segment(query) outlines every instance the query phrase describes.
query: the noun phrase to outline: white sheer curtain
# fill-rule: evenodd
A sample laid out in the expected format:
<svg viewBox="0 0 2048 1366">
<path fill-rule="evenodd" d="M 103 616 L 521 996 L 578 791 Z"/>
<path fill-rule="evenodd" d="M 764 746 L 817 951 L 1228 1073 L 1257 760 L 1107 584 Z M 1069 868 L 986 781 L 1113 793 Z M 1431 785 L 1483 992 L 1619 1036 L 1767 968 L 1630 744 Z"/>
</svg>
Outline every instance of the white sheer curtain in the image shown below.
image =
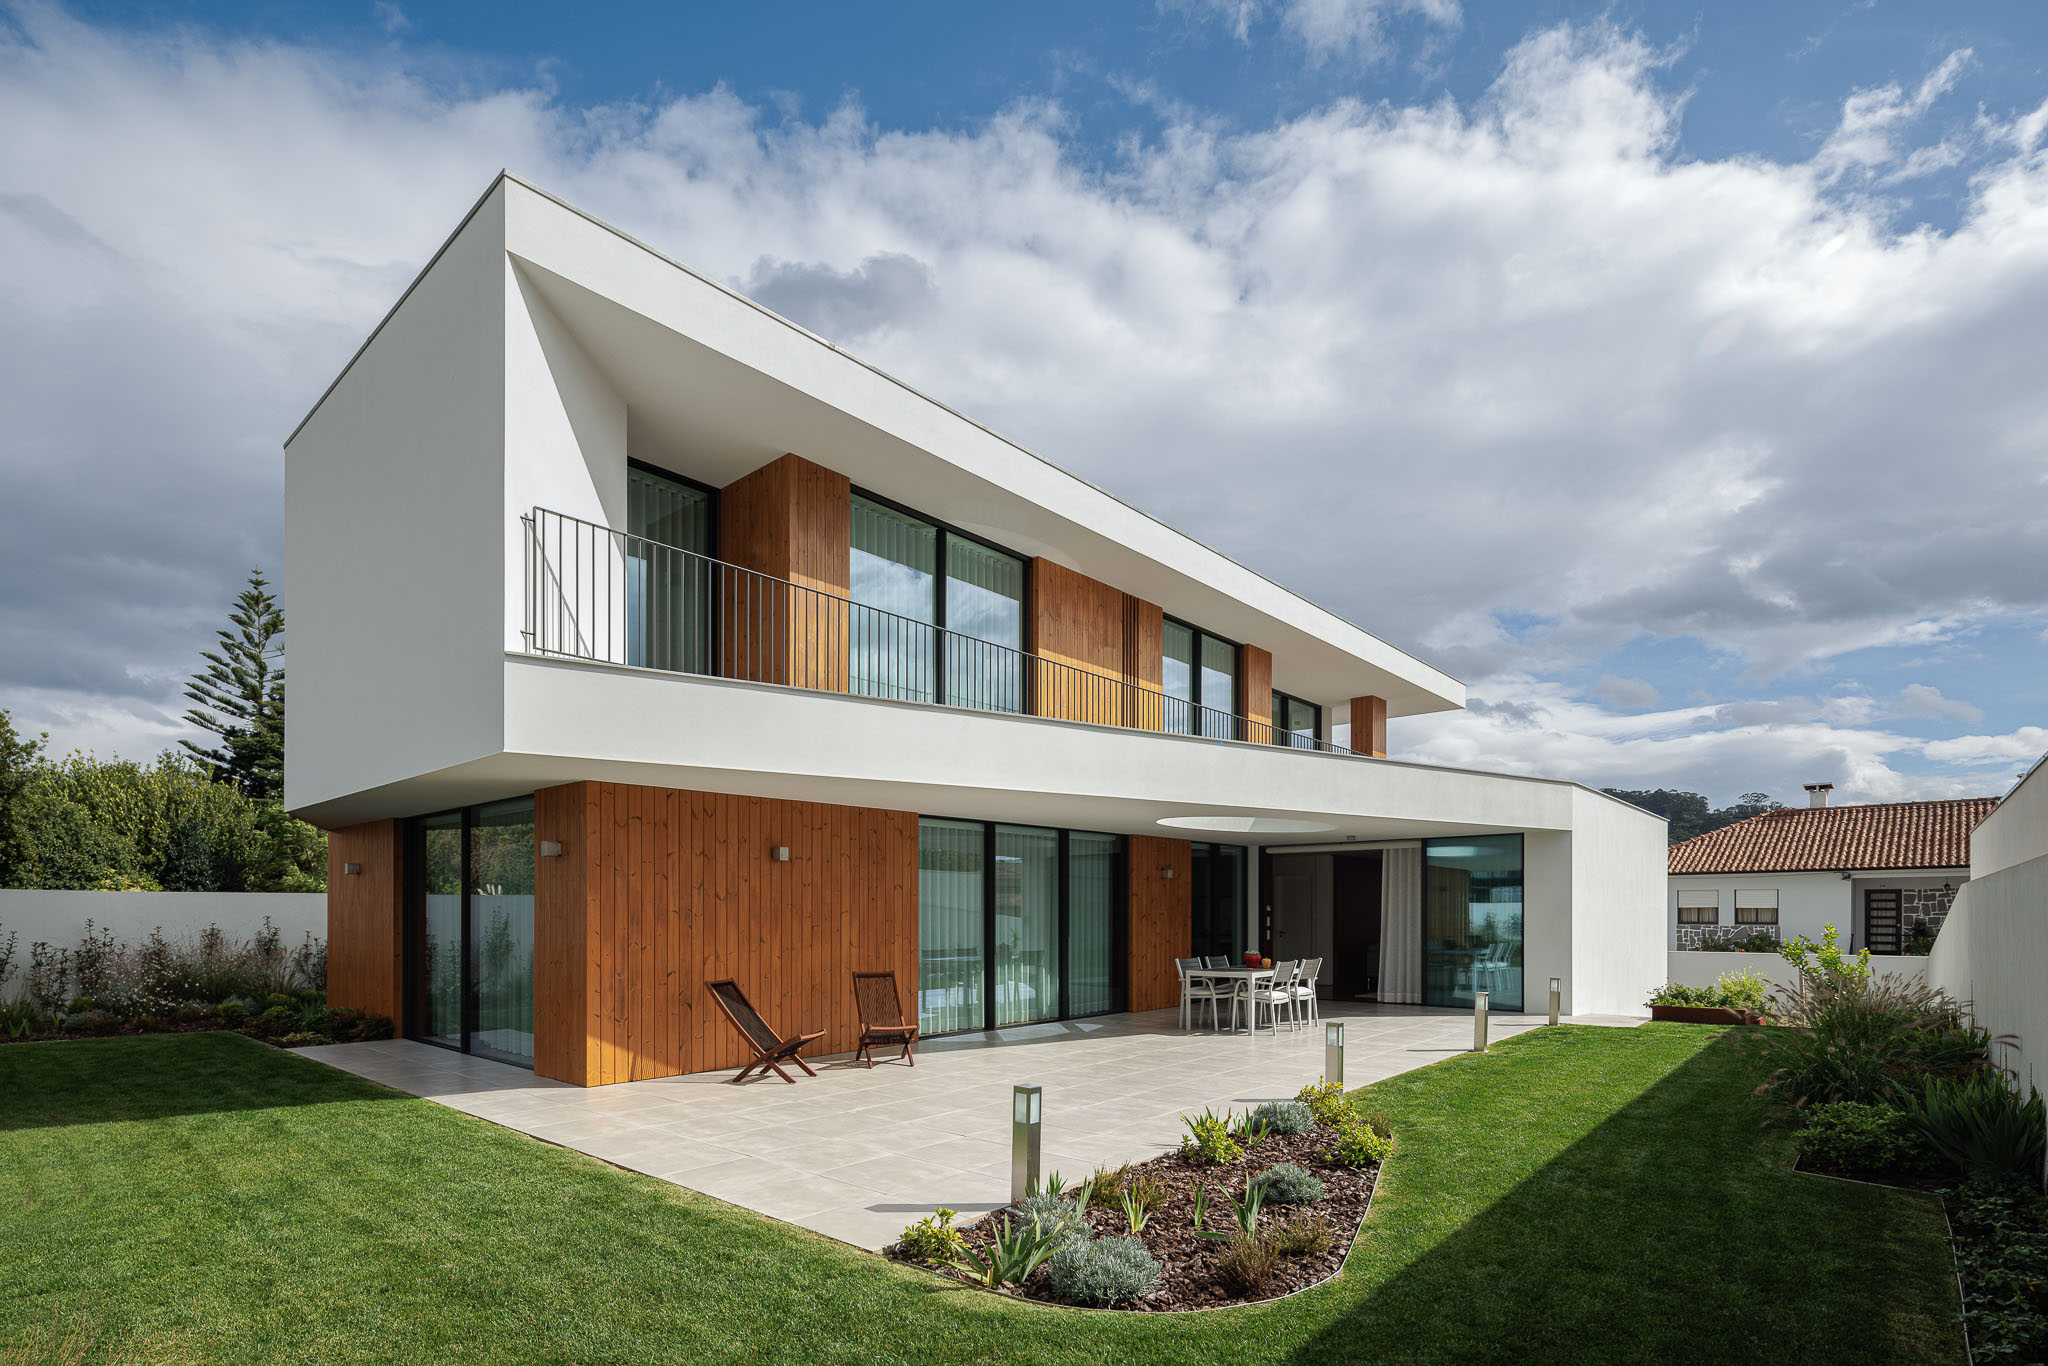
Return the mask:
<svg viewBox="0 0 2048 1366">
<path fill-rule="evenodd" d="M 1419 843 L 1385 848 L 1383 854 L 1382 937 L 1378 999 L 1383 1002 L 1420 1003 L 1422 995 L 1422 851 Z"/>
</svg>

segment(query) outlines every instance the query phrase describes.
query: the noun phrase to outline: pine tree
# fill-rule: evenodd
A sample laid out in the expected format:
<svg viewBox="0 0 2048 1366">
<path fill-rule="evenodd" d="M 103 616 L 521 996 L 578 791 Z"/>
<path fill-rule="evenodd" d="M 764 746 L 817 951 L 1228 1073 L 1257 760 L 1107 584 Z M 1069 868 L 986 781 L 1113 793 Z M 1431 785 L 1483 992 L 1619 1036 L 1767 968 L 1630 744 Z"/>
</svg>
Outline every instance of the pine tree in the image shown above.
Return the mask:
<svg viewBox="0 0 2048 1366">
<path fill-rule="evenodd" d="M 283 613 L 260 569 L 253 571 L 229 618 L 229 627 L 218 632 L 220 649 L 201 653 L 208 666 L 193 676 L 185 695 L 197 705 L 185 715 L 189 722 L 220 737 L 218 745 L 206 746 L 186 738 L 180 744 L 212 768 L 215 779 L 231 782 L 248 797 L 267 801 L 281 799 L 283 783 L 284 725 Z"/>
</svg>

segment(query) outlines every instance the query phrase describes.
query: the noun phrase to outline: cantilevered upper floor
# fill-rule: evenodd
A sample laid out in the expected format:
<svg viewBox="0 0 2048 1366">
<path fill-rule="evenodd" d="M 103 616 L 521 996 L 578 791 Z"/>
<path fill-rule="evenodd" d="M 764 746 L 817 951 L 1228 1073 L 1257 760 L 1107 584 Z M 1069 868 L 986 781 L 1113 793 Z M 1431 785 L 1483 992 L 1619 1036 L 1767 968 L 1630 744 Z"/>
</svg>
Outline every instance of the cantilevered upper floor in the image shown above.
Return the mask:
<svg viewBox="0 0 2048 1366">
<path fill-rule="evenodd" d="M 494 183 L 286 443 L 287 571 L 295 681 L 287 803 L 328 824 L 396 815 L 444 803 L 433 776 L 502 768 L 505 754 L 628 761 L 745 720 L 817 750 L 801 726 L 847 724 L 847 716 L 810 706 L 765 717 L 730 689 L 836 693 L 925 712 L 963 710 L 1247 745 L 1383 754 L 1385 718 L 1463 706 L 1457 681 L 559 200 L 506 174 Z M 624 724 L 618 699 L 631 695 L 639 732 L 580 755 L 596 723 Z M 532 668 L 646 680 L 577 689 Z M 662 674 L 719 682 L 712 690 L 662 685 Z M 950 737 L 905 715 L 884 728 Z"/>
</svg>

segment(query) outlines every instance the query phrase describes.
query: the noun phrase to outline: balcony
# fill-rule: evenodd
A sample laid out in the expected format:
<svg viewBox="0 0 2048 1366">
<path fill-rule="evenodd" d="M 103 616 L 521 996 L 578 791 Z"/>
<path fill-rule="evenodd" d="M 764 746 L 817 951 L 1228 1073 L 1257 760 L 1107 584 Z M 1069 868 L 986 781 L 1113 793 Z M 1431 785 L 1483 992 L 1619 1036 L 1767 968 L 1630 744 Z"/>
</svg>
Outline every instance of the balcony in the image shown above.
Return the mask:
<svg viewBox="0 0 2048 1366">
<path fill-rule="evenodd" d="M 524 517 L 525 587 L 522 634 L 527 652 L 540 656 L 923 704 L 1359 757 L 1344 746 L 1164 694 L 1113 673 L 1066 663 L 852 601 L 839 595 L 538 507 Z"/>
</svg>

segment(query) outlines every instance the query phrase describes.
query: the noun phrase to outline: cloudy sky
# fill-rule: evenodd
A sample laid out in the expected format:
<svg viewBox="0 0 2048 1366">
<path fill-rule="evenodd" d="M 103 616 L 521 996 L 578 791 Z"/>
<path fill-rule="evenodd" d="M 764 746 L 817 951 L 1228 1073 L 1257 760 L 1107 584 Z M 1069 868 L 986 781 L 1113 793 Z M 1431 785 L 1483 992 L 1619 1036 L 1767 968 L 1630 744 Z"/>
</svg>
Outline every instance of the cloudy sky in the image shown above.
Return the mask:
<svg viewBox="0 0 2048 1366">
<path fill-rule="evenodd" d="M 179 687 L 251 566 L 281 567 L 281 441 L 498 169 L 508 166 L 1468 681 L 1468 713 L 1392 724 L 1397 755 L 1728 798 L 1828 779 L 1859 800 L 1999 793 L 2048 743 L 2048 23 L 2040 8 L 1777 3 L 1677 9 L 1443 0 L 1200 0 L 1012 6 L 581 7 L 384 4 L 0 4 L 0 705 L 62 747 L 145 756 L 181 735 Z"/>
</svg>

